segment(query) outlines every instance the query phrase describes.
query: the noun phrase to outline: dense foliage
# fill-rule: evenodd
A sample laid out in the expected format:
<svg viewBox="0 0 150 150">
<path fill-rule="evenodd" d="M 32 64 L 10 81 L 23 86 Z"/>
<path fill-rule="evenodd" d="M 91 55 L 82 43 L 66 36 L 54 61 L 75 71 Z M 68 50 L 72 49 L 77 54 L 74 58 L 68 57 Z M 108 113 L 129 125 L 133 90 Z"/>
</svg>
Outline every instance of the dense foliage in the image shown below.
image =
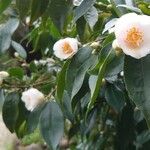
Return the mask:
<svg viewBox="0 0 150 150">
<path fill-rule="evenodd" d="M 8 129 L 13 133 L 15 132 L 20 139 L 30 138 L 32 144 L 32 137 L 38 134 L 41 143 L 41 137 L 52 150 L 65 148 L 81 150 L 97 150 L 101 149 L 112 150 L 149 149 L 150 145 L 150 133 L 148 129 L 150 125 L 150 71 L 149 67 L 150 61 L 150 55 L 139 59 L 128 56 L 118 50 L 113 49 L 112 43 L 115 39 L 115 35 L 111 30 L 118 18 L 127 13 L 132 12 L 139 14 L 143 14 L 150 15 L 150 0 L 143 0 L 85 0 L 78 6 L 74 6 L 72 0 L 0 0 L 0 70 L 9 72 L 9 77 L 3 80 L 0 86 L 0 101 L 4 101 L 2 112 L 3 112 L 3 119 Z M 54 55 L 53 46 L 59 39 L 67 37 L 76 38 L 79 42 L 79 51 L 72 57 L 65 60 L 61 60 Z M 24 103 L 21 99 L 22 93 L 31 87 L 35 88 L 44 94 L 44 102 L 32 111 L 28 111 Z"/>
</svg>

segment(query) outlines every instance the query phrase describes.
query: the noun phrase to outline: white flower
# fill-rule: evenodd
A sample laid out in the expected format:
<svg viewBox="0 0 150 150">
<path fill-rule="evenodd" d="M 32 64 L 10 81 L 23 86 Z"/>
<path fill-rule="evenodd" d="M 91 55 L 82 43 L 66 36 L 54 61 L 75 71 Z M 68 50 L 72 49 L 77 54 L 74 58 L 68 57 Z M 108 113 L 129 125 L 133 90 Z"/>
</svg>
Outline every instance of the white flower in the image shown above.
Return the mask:
<svg viewBox="0 0 150 150">
<path fill-rule="evenodd" d="M 145 56 L 150 53 L 150 16 L 142 15 L 138 15 L 134 13 L 129 13 L 122 16 L 122 17 L 118 19 L 115 25 L 115 33 L 117 41 L 120 47 L 126 55 L 129 55 L 133 57 L 138 59 Z"/>
<path fill-rule="evenodd" d="M 5 79 L 10 75 L 5 71 L 0 71 L 0 86 L 2 84 L 4 79 Z"/>
<path fill-rule="evenodd" d="M 73 0 L 73 4 L 74 6 L 78 6 L 84 1 L 82 0 Z"/>
<path fill-rule="evenodd" d="M 61 39 L 54 44 L 53 48 L 55 56 L 61 59 L 65 59 L 69 58 L 75 54 L 78 50 L 78 41 L 76 39 L 72 38 L 64 38 L 66 39 Z"/>
<path fill-rule="evenodd" d="M 28 89 L 29 90 L 23 92 L 22 95 L 21 100 L 22 98 L 22 100 L 25 104 L 25 108 L 26 106 L 27 110 L 31 111 L 35 110 L 33 109 L 35 108 L 39 105 L 44 101 L 44 97 L 43 93 L 42 93 L 36 89 L 35 88 L 32 88 Z"/>
</svg>

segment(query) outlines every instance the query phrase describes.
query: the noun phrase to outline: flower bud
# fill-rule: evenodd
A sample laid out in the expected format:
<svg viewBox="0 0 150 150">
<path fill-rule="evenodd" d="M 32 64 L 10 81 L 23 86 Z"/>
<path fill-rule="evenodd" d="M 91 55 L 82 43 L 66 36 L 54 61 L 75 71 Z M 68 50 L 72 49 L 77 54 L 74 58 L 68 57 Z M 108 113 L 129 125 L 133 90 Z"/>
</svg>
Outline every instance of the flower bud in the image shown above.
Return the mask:
<svg viewBox="0 0 150 150">
<path fill-rule="evenodd" d="M 0 71 L 0 86 L 3 82 L 3 80 L 7 78 L 8 76 L 9 78 L 9 74 L 8 73 L 4 71 Z"/>
<path fill-rule="evenodd" d="M 39 63 L 44 66 L 46 65 L 47 61 L 45 60 L 41 60 L 43 59 L 39 60 Z"/>
<path fill-rule="evenodd" d="M 44 97 L 43 93 L 42 93 L 38 90 L 34 88 L 32 88 L 28 89 L 28 90 L 23 92 L 22 95 L 21 99 L 23 99 L 21 100 L 25 103 L 25 107 L 28 109 L 26 110 L 32 111 L 39 105 L 44 102 Z"/>
<path fill-rule="evenodd" d="M 8 72 L 4 71 L 0 71 L 0 78 L 3 78 L 4 79 L 8 77 L 9 76 Z"/>
<path fill-rule="evenodd" d="M 100 45 L 100 44 L 99 40 L 98 42 L 94 42 L 90 45 L 93 49 L 97 49 Z"/>
<path fill-rule="evenodd" d="M 107 6 L 107 10 L 112 10 L 113 6 L 110 4 L 108 5 Z"/>
<path fill-rule="evenodd" d="M 124 71 L 121 71 L 120 73 L 120 77 L 121 75 L 123 78 L 124 74 Z"/>
<path fill-rule="evenodd" d="M 17 59 L 19 57 L 19 53 L 17 52 L 15 52 L 14 55 Z"/>
<path fill-rule="evenodd" d="M 115 51 L 117 56 L 119 56 L 122 52 L 122 50 L 119 46 L 117 40 L 114 40 L 112 44 L 112 47 Z"/>
<path fill-rule="evenodd" d="M 39 61 L 35 60 L 34 59 L 34 63 L 37 67 L 39 65 Z"/>
</svg>

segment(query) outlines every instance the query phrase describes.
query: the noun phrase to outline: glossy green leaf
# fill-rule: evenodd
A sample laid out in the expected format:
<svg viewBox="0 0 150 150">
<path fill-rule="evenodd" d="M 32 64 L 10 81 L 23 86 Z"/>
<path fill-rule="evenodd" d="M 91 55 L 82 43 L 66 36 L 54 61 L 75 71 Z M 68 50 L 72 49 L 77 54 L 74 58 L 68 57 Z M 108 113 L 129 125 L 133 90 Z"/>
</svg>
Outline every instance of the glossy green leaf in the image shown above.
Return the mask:
<svg viewBox="0 0 150 150">
<path fill-rule="evenodd" d="M 92 30 L 94 26 L 98 20 L 98 11 L 97 10 L 93 5 L 86 13 L 84 16 L 89 25 Z"/>
<path fill-rule="evenodd" d="M 74 18 L 74 22 L 75 22 L 81 17 L 92 7 L 96 0 L 84 0 L 81 4 L 81 5 L 76 8 L 74 14 L 75 15 Z"/>
<path fill-rule="evenodd" d="M 149 81 L 150 71 L 149 67 L 150 61 L 150 55 L 149 55 L 145 57 L 140 59 L 135 59 L 129 56 L 126 56 L 125 59 L 124 73 L 125 79 L 126 88 L 127 88 L 130 98 L 134 101 L 137 106 L 143 113 L 147 122 L 148 126 L 150 127 L 150 90 L 150 79 Z"/>
<path fill-rule="evenodd" d="M 72 103 L 71 98 L 68 94 L 67 91 L 64 91 L 63 98 L 63 110 L 65 117 L 69 119 L 71 121 L 73 121 L 74 117 L 74 115 L 72 110 L 71 101 Z"/>
<path fill-rule="evenodd" d="M 49 4 L 49 0 L 38 0 L 38 3 L 37 0 L 32 0 L 31 5 L 31 18 L 30 23 L 32 23 L 40 17 L 41 17 L 46 10 Z"/>
<path fill-rule="evenodd" d="M 57 82 L 57 96 L 60 101 L 62 100 L 63 95 L 65 87 L 66 73 L 68 66 L 70 62 L 70 60 L 69 60 L 64 63 L 66 64 L 64 64 L 62 69 L 58 75 Z"/>
<path fill-rule="evenodd" d="M 105 96 L 106 100 L 108 103 L 109 104 L 113 107 L 116 112 L 121 112 L 121 111 L 123 108 L 125 104 L 125 97 L 123 91 L 118 90 L 116 87 L 110 84 L 106 87 Z"/>
<path fill-rule="evenodd" d="M 30 8 L 31 2 L 31 0 L 16 0 L 16 5 L 19 12 L 20 18 L 22 19 L 27 16 Z"/>
<path fill-rule="evenodd" d="M 53 102 L 48 102 L 45 107 L 41 114 L 40 121 L 40 130 L 43 137 L 46 142 L 49 146 L 51 148 L 54 150 L 56 150 L 57 147 L 63 135 L 64 129 L 64 120 L 62 112 L 57 103 L 52 101 Z"/>
<path fill-rule="evenodd" d="M 93 97 L 94 91 L 96 86 L 97 78 L 99 76 L 95 75 L 91 75 L 89 79 L 89 86 L 91 93 L 91 97 Z"/>
<path fill-rule="evenodd" d="M 12 41 L 11 44 L 14 49 L 18 52 L 21 57 L 25 59 L 27 56 L 26 50 L 22 47 L 22 45 L 14 41 Z"/>
<path fill-rule="evenodd" d="M 15 126 L 15 132 L 18 138 L 22 138 L 25 134 L 27 134 L 26 126 L 26 122 L 29 114 L 29 111 L 26 109 L 25 104 L 21 99 L 20 97 L 20 100 L 18 104 L 18 115 Z"/>
<path fill-rule="evenodd" d="M 0 27 L 0 53 L 4 53 L 10 46 L 11 42 L 11 36 L 15 31 L 17 28 L 19 24 L 19 20 L 14 18 L 10 19 L 4 24 Z"/>
<path fill-rule="evenodd" d="M 37 128 L 39 121 L 40 116 L 43 109 L 44 109 L 45 103 L 41 105 L 34 109 L 30 114 L 27 121 L 27 132 L 30 133 L 35 132 L 33 131 Z"/>
<path fill-rule="evenodd" d="M 105 77 L 109 77 L 114 76 L 121 72 L 122 70 L 123 72 L 124 62 L 124 55 L 119 55 L 121 56 L 114 56 L 114 57 L 110 63 L 107 67 L 106 69 L 106 73 Z"/>
<path fill-rule="evenodd" d="M 96 84 L 94 90 L 93 95 L 91 95 L 91 99 L 88 106 L 88 110 L 89 110 L 93 107 L 92 106 L 95 102 L 100 91 L 100 89 L 102 85 L 102 79 L 104 78 L 106 70 L 107 64 L 111 61 L 114 56 L 114 54 L 113 49 L 110 49 L 109 51 L 109 47 L 105 47 L 107 48 L 103 49 L 103 52 L 105 53 L 101 54 L 101 58 L 99 62 L 100 66 L 99 65 L 99 70 L 97 79 Z"/>
<path fill-rule="evenodd" d="M 51 0 L 50 4 L 48 8 L 48 13 L 56 27 L 60 30 L 58 31 L 63 31 L 64 26 L 65 22 L 65 20 L 68 14 L 70 9 L 69 7 L 70 5 L 69 1 L 63 0 Z"/>
<path fill-rule="evenodd" d="M 2 112 L 3 114 L 3 118 L 4 122 L 9 130 L 13 133 L 15 128 L 16 123 L 18 115 L 18 106 L 19 100 L 20 98 L 18 94 L 13 92 L 14 93 L 8 93 L 5 98 L 5 100 L 3 106 Z"/>
<path fill-rule="evenodd" d="M 68 92 L 72 99 L 75 96 L 80 89 L 83 83 L 84 78 L 86 73 L 91 66 L 94 65 L 96 60 L 97 60 L 97 56 L 91 54 L 92 50 L 91 48 L 87 46 L 88 47 L 84 47 L 79 50 L 79 51 L 74 57 L 71 61 L 71 62 L 67 71 L 66 85 L 67 85 L 66 87 Z"/>
</svg>

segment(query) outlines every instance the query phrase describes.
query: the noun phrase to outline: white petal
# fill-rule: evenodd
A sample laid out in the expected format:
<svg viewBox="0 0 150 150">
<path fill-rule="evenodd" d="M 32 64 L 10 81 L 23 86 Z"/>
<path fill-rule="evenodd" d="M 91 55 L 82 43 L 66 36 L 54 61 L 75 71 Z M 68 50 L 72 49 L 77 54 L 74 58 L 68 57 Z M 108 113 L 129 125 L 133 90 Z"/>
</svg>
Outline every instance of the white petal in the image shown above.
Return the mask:
<svg viewBox="0 0 150 150">
<path fill-rule="evenodd" d="M 22 93 L 22 97 L 21 98 L 24 103 L 25 103 L 25 108 L 26 106 L 27 110 L 31 111 L 43 102 L 44 98 L 44 97 L 43 93 L 42 93 L 36 89 L 34 88 L 30 88 L 30 89 Z"/>
</svg>

